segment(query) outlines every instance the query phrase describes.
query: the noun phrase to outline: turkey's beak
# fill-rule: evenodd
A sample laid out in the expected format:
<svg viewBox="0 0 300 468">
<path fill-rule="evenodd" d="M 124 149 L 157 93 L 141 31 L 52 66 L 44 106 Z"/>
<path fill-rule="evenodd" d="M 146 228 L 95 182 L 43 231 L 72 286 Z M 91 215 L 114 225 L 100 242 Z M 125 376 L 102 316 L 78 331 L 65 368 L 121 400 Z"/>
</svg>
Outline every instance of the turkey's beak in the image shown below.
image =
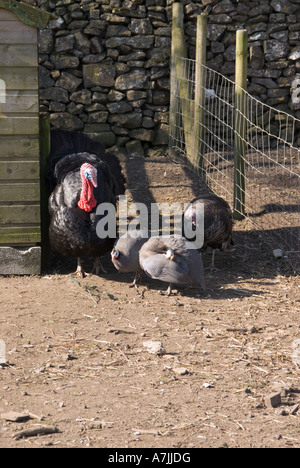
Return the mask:
<svg viewBox="0 0 300 468">
<path fill-rule="evenodd" d="M 98 186 L 97 177 L 92 177 L 91 181 L 94 187 L 97 188 Z"/>
</svg>

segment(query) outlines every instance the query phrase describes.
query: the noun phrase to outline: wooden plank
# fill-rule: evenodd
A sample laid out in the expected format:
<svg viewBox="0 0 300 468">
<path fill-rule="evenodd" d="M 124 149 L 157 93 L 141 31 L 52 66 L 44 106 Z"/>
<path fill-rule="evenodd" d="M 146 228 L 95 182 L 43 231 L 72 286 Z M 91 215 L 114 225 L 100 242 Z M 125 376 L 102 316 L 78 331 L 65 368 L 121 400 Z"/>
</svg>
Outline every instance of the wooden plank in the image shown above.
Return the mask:
<svg viewBox="0 0 300 468">
<path fill-rule="evenodd" d="M 0 21 L 0 44 L 37 44 L 37 29 L 29 26 L 19 21 Z"/>
<path fill-rule="evenodd" d="M 40 204 L 35 204 L 33 205 L 4 205 L 0 206 L 0 226 L 15 224 L 36 224 L 40 223 Z"/>
<path fill-rule="evenodd" d="M 14 227 L 4 227 L 0 225 L 0 244 L 9 246 L 10 245 L 15 245 L 19 246 L 24 245 L 33 245 L 41 242 L 41 235 L 40 226 L 36 225 L 27 227 L 28 226 Z"/>
<path fill-rule="evenodd" d="M 21 184 L 14 183 L 12 184 L 0 184 L 0 198 L 1 202 L 39 202 L 40 198 L 40 187 L 39 183 L 35 183 Z"/>
<path fill-rule="evenodd" d="M 15 180 L 39 180 L 39 165 L 38 161 L 0 161 L 0 181 Z"/>
<path fill-rule="evenodd" d="M 41 176 L 40 185 L 41 223 L 42 267 L 46 270 L 50 267 L 51 253 L 51 249 L 49 239 L 49 231 L 50 219 L 48 206 L 49 200 L 49 189 L 45 175 L 46 175 L 50 151 L 51 151 L 50 116 L 48 113 L 40 113 L 40 172 Z"/>
<path fill-rule="evenodd" d="M 1 66 L 18 67 L 22 66 L 26 66 L 33 67 L 38 66 L 37 44 L 17 45 L 9 45 L 11 44 L 4 45 L 0 45 L 0 62 Z"/>
<path fill-rule="evenodd" d="M 39 110 L 39 100 L 38 93 L 34 91 L 8 91 L 6 94 L 6 102 L 1 105 L 1 112 L 4 114 L 14 113 L 14 114 L 18 113 L 29 114 L 33 113 L 38 114 Z"/>
<path fill-rule="evenodd" d="M 23 68 L 21 67 L 10 67 L 6 68 L 4 67 L 0 67 L 0 78 L 5 82 L 6 86 L 6 91 L 13 90 L 38 90 L 38 68 L 34 67 Z"/>
<path fill-rule="evenodd" d="M 0 9 L 0 20 L 3 21 L 16 21 L 16 16 L 12 11 L 1 8 Z"/>
<path fill-rule="evenodd" d="M 38 117 L 17 117 L 7 118 L 0 115 L 0 136 L 3 135 L 37 135 L 39 132 L 39 121 Z"/>
<path fill-rule="evenodd" d="M 30 139 L 25 137 L 13 136 L 5 136 L 1 137 L 0 150 L 0 158 L 7 159 L 29 158 L 32 160 L 34 159 L 39 160 L 39 141 L 38 137 Z"/>
</svg>

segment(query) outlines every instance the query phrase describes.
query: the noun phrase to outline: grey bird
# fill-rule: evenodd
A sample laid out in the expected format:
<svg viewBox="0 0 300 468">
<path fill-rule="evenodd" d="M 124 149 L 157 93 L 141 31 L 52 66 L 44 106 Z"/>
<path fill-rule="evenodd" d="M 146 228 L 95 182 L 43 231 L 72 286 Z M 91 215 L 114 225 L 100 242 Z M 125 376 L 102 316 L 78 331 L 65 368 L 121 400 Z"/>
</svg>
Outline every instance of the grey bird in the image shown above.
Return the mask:
<svg viewBox="0 0 300 468">
<path fill-rule="evenodd" d="M 221 251 L 233 250 L 232 230 L 234 224 L 232 212 L 228 203 L 223 199 L 215 195 L 204 195 L 192 200 L 189 207 L 185 210 L 184 217 L 185 221 L 192 222 L 192 226 L 196 226 L 196 223 L 203 222 L 203 220 L 196 218 L 197 208 L 198 203 L 204 205 L 204 242 L 203 246 L 200 250 L 201 252 L 205 251 L 208 247 L 212 247 L 212 257 L 210 271 L 211 273 L 215 268 L 215 252 L 217 249 Z"/>
<path fill-rule="evenodd" d="M 135 277 L 132 286 L 136 286 L 137 282 L 139 281 L 142 270 L 139 263 L 139 252 L 141 248 L 144 244 L 149 238 L 149 233 L 143 229 L 139 231 L 130 231 L 119 238 L 116 242 L 111 253 L 111 258 L 112 262 L 117 270 L 121 272 L 128 273 L 135 273 Z"/>
<path fill-rule="evenodd" d="M 205 281 L 202 260 L 201 256 L 196 248 L 191 248 L 192 246 L 185 238 L 181 237 L 170 236 L 166 238 L 162 237 L 151 237 L 141 248 L 139 256 L 140 264 L 143 270 L 152 278 L 169 283 L 167 293 L 168 297 L 171 294 L 173 285 L 189 285 L 200 286 L 205 290 Z"/>
</svg>

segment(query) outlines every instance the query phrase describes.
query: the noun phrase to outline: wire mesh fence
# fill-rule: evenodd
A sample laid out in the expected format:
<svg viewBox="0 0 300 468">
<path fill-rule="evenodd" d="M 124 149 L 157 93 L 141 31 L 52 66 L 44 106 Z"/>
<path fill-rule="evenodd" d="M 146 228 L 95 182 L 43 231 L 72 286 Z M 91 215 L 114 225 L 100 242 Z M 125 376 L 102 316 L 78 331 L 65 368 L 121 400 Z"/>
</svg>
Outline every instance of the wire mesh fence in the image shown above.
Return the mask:
<svg viewBox="0 0 300 468">
<path fill-rule="evenodd" d="M 235 83 L 221 74 L 203 65 L 202 73 L 205 78 L 202 82 L 205 87 L 205 98 L 202 105 L 204 117 L 200 123 L 196 121 L 195 106 L 200 104 L 194 101 L 196 84 L 195 80 L 197 63 L 193 59 L 177 58 L 181 63 L 181 75 L 172 78 L 172 116 L 170 116 L 170 148 L 183 156 L 200 172 L 211 190 L 228 201 L 233 208 L 234 192 L 234 156 L 236 138 L 244 134 L 243 140 L 246 150 L 243 159 L 245 186 L 239 188 L 245 192 L 245 214 L 253 229 L 263 232 L 267 241 L 273 245 L 283 249 L 290 255 L 299 255 L 300 247 L 300 202 L 299 198 L 300 180 L 300 149 L 297 143 L 300 138 L 300 121 L 288 114 L 266 105 L 245 92 L 246 111 L 241 120 L 237 118 Z M 246 132 L 241 132 L 238 122 L 246 122 Z M 183 81 L 187 91 L 184 98 L 180 91 Z"/>
</svg>

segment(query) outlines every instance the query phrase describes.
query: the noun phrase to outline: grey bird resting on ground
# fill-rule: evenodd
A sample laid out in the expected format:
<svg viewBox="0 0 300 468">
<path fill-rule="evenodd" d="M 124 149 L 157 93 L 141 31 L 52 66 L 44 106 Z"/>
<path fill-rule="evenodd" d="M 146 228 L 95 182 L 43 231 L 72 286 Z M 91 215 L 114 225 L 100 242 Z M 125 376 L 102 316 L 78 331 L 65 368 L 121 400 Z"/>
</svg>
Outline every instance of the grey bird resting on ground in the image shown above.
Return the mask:
<svg viewBox="0 0 300 468">
<path fill-rule="evenodd" d="M 136 286 L 136 283 L 139 281 L 142 270 L 140 266 L 139 259 L 139 253 L 141 248 L 148 240 L 150 236 L 148 232 L 144 230 L 136 231 L 138 230 L 132 230 L 120 237 L 116 242 L 111 253 L 111 258 L 114 265 L 116 269 L 123 273 L 135 273 L 135 277 L 132 286 Z"/>
<path fill-rule="evenodd" d="M 139 258 L 142 269 L 152 278 L 169 283 L 167 293 L 168 297 L 171 294 L 173 285 L 186 285 L 201 286 L 205 291 L 205 281 L 202 260 L 201 256 L 196 248 L 191 248 L 191 244 L 184 237 L 179 237 L 171 236 L 167 238 L 161 237 L 152 237 L 141 247 Z"/>
</svg>

